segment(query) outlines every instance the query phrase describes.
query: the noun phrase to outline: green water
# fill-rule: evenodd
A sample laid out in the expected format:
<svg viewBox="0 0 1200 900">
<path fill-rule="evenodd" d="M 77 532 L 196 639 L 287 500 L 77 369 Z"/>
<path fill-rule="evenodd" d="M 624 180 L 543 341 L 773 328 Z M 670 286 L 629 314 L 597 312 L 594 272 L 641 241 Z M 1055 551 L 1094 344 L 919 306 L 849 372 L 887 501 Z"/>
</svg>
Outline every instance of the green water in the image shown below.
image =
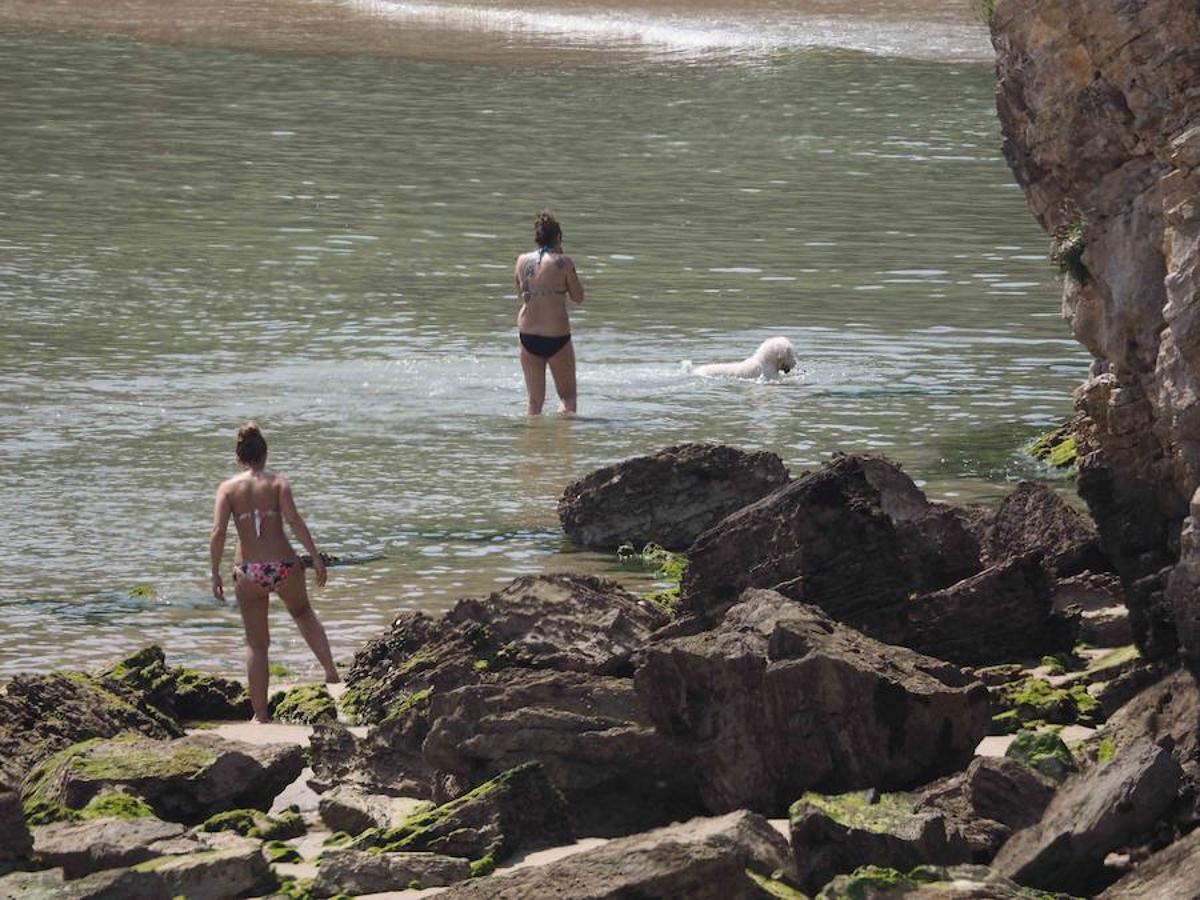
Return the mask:
<svg viewBox="0 0 1200 900">
<path fill-rule="evenodd" d="M 1065 418 L 1087 362 L 1058 317 L 1057 277 L 999 153 L 990 67 L 808 50 L 711 65 L 625 64 L 530 71 L 388 58 L 301 56 L 138 44 L 124 39 L 0 34 L 0 600 L 8 626 L 0 636 L 0 672 L 98 663 L 142 642 L 164 642 L 172 659 L 233 670 L 241 656 L 237 612 L 208 598 L 207 541 L 214 485 L 232 471 L 232 433 L 243 419 L 258 418 L 321 546 L 334 553 L 383 552 L 380 562 L 336 570 L 316 601 L 341 659 L 404 608 L 443 609 L 457 596 L 486 593 L 518 574 L 564 568 L 614 572 L 614 561 L 565 547 L 553 508 L 564 484 L 599 465 L 690 439 L 774 449 L 796 474 L 840 449 L 892 455 L 937 499 L 988 500 L 1038 469 L 1019 454 L 1023 441 Z M 511 259 L 526 248 L 533 211 L 555 206 L 590 296 L 574 319 L 581 395 L 578 419 L 526 421 L 515 344 Z M 795 342 L 802 370 L 777 384 L 734 383 L 687 374 L 682 361 L 737 361 L 772 334 Z M 275 657 L 305 670 L 307 654 L 284 616 L 276 623 Z"/>
</svg>

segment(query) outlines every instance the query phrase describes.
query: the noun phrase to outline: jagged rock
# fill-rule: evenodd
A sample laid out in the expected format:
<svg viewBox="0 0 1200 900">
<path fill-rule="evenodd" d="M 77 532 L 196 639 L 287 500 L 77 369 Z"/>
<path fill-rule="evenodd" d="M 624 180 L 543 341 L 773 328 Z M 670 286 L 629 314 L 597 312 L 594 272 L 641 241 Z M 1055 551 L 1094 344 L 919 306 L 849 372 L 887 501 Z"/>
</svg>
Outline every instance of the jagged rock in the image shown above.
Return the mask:
<svg viewBox="0 0 1200 900">
<path fill-rule="evenodd" d="M 1149 898 L 1194 898 L 1200 896 L 1200 866 L 1195 865 L 1200 856 L 1200 830 L 1194 830 L 1191 834 L 1179 840 L 1140 863 L 1128 874 L 1124 876 L 1099 895 L 1099 900 L 1123 900 L 1136 897 Z"/>
<path fill-rule="evenodd" d="M 1028 659 L 1072 648 L 1078 627 L 1077 617 L 1054 612 L 1051 596 L 1051 584 L 1038 553 L 1029 553 L 998 564 L 942 590 L 912 598 L 899 612 L 900 622 L 896 642 L 941 659 L 969 666 L 996 664 L 1017 659 Z"/>
<path fill-rule="evenodd" d="M 1191 795 L 1200 819 L 1200 688 L 1195 677 L 1185 670 L 1177 670 L 1139 693 L 1107 721 L 1104 732 L 1113 743 L 1115 756 L 1120 758 L 1131 745 L 1147 740 L 1171 748 L 1174 758 L 1184 772 L 1185 789 L 1179 793 L 1182 800 Z"/>
<path fill-rule="evenodd" d="M 428 808 L 427 802 L 366 792 L 348 784 L 336 784 L 320 796 L 318 809 L 321 819 L 332 831 L 355 835 L 370 829 L 394 829 L 416 813 Z"/>
<path fill-rule="evenodd" d="M 1023 763 L 1008 758 L 976 757 L 964 772 L 954 774 L 921 789 L 915 805 L 916 810 L 937 809 L 945 814 L 950 828 L 962 836 L 970 850 L 972 861 L 978 863 L 990 862 L 1005 841 L 1016 831 L 1036 823 L 1053 797 L 1056 787 L 1054 782 Z"/>
<path fill-rule="evenodd" d="M 994 862 L 995 870 L 1023 884 L 1046 890 L 1058 890 L 1091 895 L 1099 885 L 1106 854 L 1118 848 L 1141 842 L 1151 836 L 1161 816 L 1173 806 L 1183 773 L 1169 750 L 1143 739 L 1119 751 L 1111 760 L 1091 768 L 1064 784 L 1049 805 L 1039 823 L 1016 833 L 1001 849 Z"/>
<path fill-rule="evenodd" d="M 451 856 L 478 859 L 486 857 L 495 862 L 505 859 L 518 849 L 529 850 L 569 842 L 574 836 L 574 827 L 562 794 L 552 785 L 540 763 L 530 762 L 502 774 L 475 788 L 467 794 L 434 809 L 417 813 L 397 826 L 373 831 L 354 843 L 356 848 L 376 847 L 385 852 L 427 851 Z"/>
<path fill-rule="evenodd" d="M 1194 673 L 1200 678 L 1200 599 L 1200 550 L 1200 490 L 1196 491 L 1190 502 L 1190 513 L 1183 526 L 1180 538 L 1180 558 L 1170 575 L 1166 585 L 1165 600 L 1169 605 L 1181 651 Z"/>
<path fill-rule="evenodd" d="M 1096 359 L 1087 382 L 1075 393 L 1076 408 L 1086 415 L 1078 484 L 1126 586 L 1133 628 L 1141 649 L 1152 660 L 1175 653 L 1175 621 L 1159 591 L 1143 580 L 1173 565 L 1189 498 L 1200 482 L 1200 422 L 1195 399 L 1200 393 L 1200 214 L 1200 172 L 1194 160 L 1200 107 L 1200 20 L 1190 5 L 1173 0 L 1147 0 L 1085 9 L 1073 0 L 999 0 L 990 21 L 997 58 L 997 105 L 1007 159 L 1036 219 L 1055 239 L 1064 269 L 1063 312 L 1076 338 Z M 1189 606 L 1200 603 L 1193 591 Z"/>
<path fill-rule="evenodd" d="M 150 645 L 126 657 L 104 672 L 101 678 L 109 686 L 118 686 L 141 696 L 145 704 L 152 706 L 170 718 L 182 720 L 243 719 L 250 715 L 250 704 L 245 688 L 237 681 L 192 669 L 167 667 L 162 647 Z"/>
<path fill-rule="evenodd" d="M 866 866 L 851 874 L 838 876 L 817 895 L 816 900 L 903 900 L 907 898 L 927 898 L 931 900 L 1034 900 L 1034 895 L 1026 888 L 984 866 L 974 865 L 958 865 L 949 867 L 923 866 L 906 873 L 875 866 Z M 1038 893 L 1037 900 L 1073 900 L 1065 895 Z"/>
<path fill-rule="evenodd" d="M 0 781 L 0 875 L 19 867 L 29 860 L 33 849 L 33 841 L 25 819 L 20 793 Z"/>
<path fill-rule="evenodd" d="M 1090 520 L 1067 504 L 1059 494 L 1044 484 L 1022 482 L 1003 499 L 993 516 L 982 548 L 985 558 L 993 563 L 1015 558 L 1033 552 L 1042 554 L 1047 570 L 1056 578 L 1065 578 L 1086 571 L 1101 572 L 1112 567 L 1100 546 L 1098 531 Z"/>
<path fill-rule="evenodd" d="M 815 892 L 837 875 L 850 872 L 867 863 L 906 870 L 920 864 L 966 862 L 970 856 L 966 841 L 955 831 L 948 829 L 945 815 L 934 809 L 916 810 L 913 796 L 902 794 L 879 794 L 873 790 L 832 796 L 809 793 L 795 803 L 789 811 L 791 844 L 802 890 Z"/>
<path fill-rule="evenodd" d="M 1128 611 L 1124 601 L 1124 590 L 1117 576 L 1104 573 L 1085 572 L 1068 578 L 1060 578 L 1055 582 L 1053 600 L 1054 608 L 1059 611 L 1078 610 L 1080 614 L 1079 640 L 1095 647 L 1118 647 L 1133 644 L 1133 633 Z"/>
<path fill-rule="evenodd" d="M 666 614 L 609 580 L 585 575 L 559 574 L 521 577 L 485 599 L 460 599 L 444 617 L 436 620 L 419 613 L 401 614 L 388 632 L 358 651 L 347 679 L 347 705 L 363 721 L 378 722 L 429 689 L 443 691 L 485 680 L 490 673 L 509 668 L 550 669 L 610 675 L 628 675 L 633 671 L 632 657 L 653 631 L 667 622 Z"/>
<path fill-rule="evenodd" d="M 750 590 L 711 631 L 649 645 L 635 677 L 638 693 L 657 728 L 694 752 L 704 800 L 711 811 L 719 812 L 745 806 L 769 814 L 779 814 L 804 790 L 841 791 L 871 786 L 883 789 L 905 789 L 965 766 L 988 726 L 987 689 L 954 666 L 902 648 L 882 644 L 837 623 L 816 608 L 793 602 L 777 592 Z"/>
<path fill-rule="evenodd" d="M 81 673 L 56 674 L 16 677 L 7 683 L 0 695 L 0 763 L 11 778 L 19 778 L 38 761 L 75 743 L 98 737 L 110 737 L 126 731 L 138 732 L 152 738 L 178 737 L 184 733 L 178 723 L 149 706 L 139 707 L 140 695 L 108 685 Z"/>
<path fill-rule="evenodd" d="M 699 537 L 689 550 L 689 565 L 682 580 L 682 611 L 714 619 L 749 587 L 772 588 L 793 599 L 820 607 L 833 617 L 885 640 L 898 638 L 899 611 L 912 595 L 942 589 L 981 570 L 979 547 L 959 511 L 929 503 L 907 475 L 887 459 L 867 456 L 837 456 L 819 471 L 808 474 L 722 520 Z"/>
<path fill-rule="evenodd" d="M 165 822 L 153 817 L 129 818 L 99 818 L 81 822 L 60 822 L 34 828 L 35 849 L 40 863 L 52 867 L 61 867 L 66 878 L 75 879 L 99 870 L 130 866 L 160 855 L 153 846 L 159 842 L 181 836 L 185 830 L 184 825 Z"/>
<path fill-rule="evenodd" d="M 611 550 L 628 541 L 638 549 L 651 542 L 676 551 L 683 551 L 704 531 L 727 515 L 763 497 L 788 482 L 788 474 L 779 457 L 771 452 L 748 452 L 722 445 L 691 443 L 671 447 L 650 456 L 637 457 L 598 470 L 567 486 L 558 504 L 558 514 L 567 537 L 578 546 Z"/>
<path fill-rule="evenodd" d="M 199 822 L 215 813 L 237 807 L 268 808 L 275 796 L 298 777 L 305 765 L 301 748 L 293 745 L 251 745 L 200 734 L 164 742 L 136 735 L 88 741 L 72 746 L 46 760 L 30 773 L 23 787 L 24 803 L 32 821 L 54 821 L 82 808 L 107 791 L 122 791 L 142 798 L 160 818 L 187 823 Z"/>
<path fill-rule="evenodd" d="M 345 894 L 356 895 L 401 890 L 414 886 L 429 887 L 449 885 L 470 878 L 470 861 L 464 858 L 447 856 L 427 852 L 373 853 L 356 850 L 336 849 L 326 851 L 322 854 L 317 876 L 312 885 L 312 895 L 319 898 Z"/>
<path fill-rule="evenodd" d="M 558 900 L 565 897 L 593 900 L 628 898 L 687 898 L 691 900 L 744 900 L 797 895 L 792 887 L 797 877 L 786 840 L 758 815 L 741 811 L 714 818 L 700 818 L 620 839 L 542 866 L 526 868 L 501 877 L 477 879 L 455 886 L 439 895 L 447 900 Z"/>
</svg>

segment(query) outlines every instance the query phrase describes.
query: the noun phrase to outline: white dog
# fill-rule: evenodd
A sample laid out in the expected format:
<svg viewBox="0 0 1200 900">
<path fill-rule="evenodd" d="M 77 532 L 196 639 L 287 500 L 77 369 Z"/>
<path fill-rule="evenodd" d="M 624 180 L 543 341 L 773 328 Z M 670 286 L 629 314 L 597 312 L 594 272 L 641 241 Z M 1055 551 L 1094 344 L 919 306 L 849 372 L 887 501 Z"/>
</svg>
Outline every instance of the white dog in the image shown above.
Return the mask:
<svg viewBox="0 0 1200 900">
<path fill-rule="evenodd" d="M 774 337 L 765 340 L 749 358 L 737 363 L 721 363 L 705 364 L 691 367 L 690 371 L 696 374 L 707 376 L 724 376 L 737 378 L 771 380 L 776 378 L 780 372 L 788 373 L 798 364 L 793 346 L 786 337 Z"/>
</svg>

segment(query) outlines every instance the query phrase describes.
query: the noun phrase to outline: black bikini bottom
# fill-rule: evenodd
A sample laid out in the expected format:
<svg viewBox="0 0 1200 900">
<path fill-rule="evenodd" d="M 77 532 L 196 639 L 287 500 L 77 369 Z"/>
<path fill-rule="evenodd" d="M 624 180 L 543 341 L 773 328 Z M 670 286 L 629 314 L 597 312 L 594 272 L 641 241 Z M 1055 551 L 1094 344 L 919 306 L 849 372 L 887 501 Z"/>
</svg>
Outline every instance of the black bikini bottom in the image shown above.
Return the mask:
<svg viewBox="0 0 1200 900">
<path fill-rule="evenodd" d="M 520 342 L 524 349 L 530 353 L 548 360 L 560 351 L 572 339 L 570 334 L 551 337 L 520 332 L 519 336 Z"/>
</svg>

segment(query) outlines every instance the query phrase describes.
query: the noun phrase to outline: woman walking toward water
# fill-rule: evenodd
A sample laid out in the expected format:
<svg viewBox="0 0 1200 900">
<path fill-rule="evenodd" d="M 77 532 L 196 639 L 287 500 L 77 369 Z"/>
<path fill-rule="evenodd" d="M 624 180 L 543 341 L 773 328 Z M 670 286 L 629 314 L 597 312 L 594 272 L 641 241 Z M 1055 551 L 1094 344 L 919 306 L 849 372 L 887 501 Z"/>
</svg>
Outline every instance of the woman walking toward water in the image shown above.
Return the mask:
<svg viewBox="0 0 1200 900">
<path fill-rule="evenodd" d="M 270 592 L 278 593 L 308 645 L 324 669 L 326 683 L 340 682 L 323 626 L 309 602 L 303 565 L 282 530 L 285 521 L 312 557 L 317 586 L 325 586 L 327 571 L 310 533 L 295 504 L 290 485 L 284 476 L 264 471 L 268 446 L 258 425 L 251 421 L 238 430 L 235 455 L 244 472 L 223 482 L 217 489 L 210 547 L 213 597 L 223 602 L 224 588 L 220 572 L 229 518 L 233 516 L 238 536 L 233 572 L 235 591 L 245 630 L 248 686 L 255 722 L 270 722 L 267 702 L 269 629 L 267 612 Z"/>
<path fill-rule="evenodd" d="M 568 296 L 576 303 L 584 302 L 584 289 L 571 259 L 562 252 L 562 229 L 551 211 L 543 210 L 536 217 L 533 229 L 537 250 L 518 256 L 515 269 L 515 286 L 522 303 L 518 316 L 520 356 L 528 398 L 527 413 L 534 416 L 541 413 L 546 391 L 546 368 L 548 364 L 560 400 L 559 411 L 567 415 L 576 412 L 576 389 L 575 360 L 566 301 Z"/>
</svg>

